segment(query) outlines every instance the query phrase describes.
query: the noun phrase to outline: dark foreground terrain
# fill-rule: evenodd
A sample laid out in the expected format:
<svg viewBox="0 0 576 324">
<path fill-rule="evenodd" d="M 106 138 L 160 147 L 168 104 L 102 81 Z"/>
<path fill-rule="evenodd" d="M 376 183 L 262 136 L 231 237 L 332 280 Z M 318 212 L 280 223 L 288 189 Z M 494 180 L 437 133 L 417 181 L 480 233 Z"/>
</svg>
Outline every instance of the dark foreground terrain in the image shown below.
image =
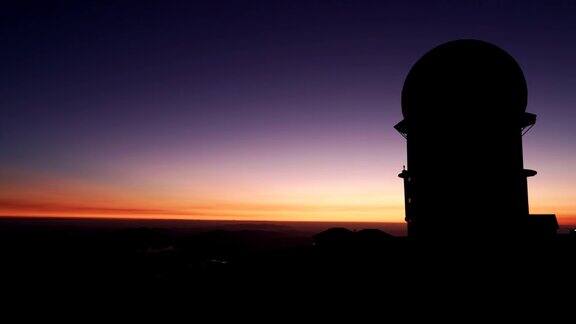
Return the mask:
<svg viewBox="0 0 576 324">
<path fill-rule="evenodd" d="M 247 275 L 264 271 L 287 272 L 287 268 L 306 272 L 318 256 L 314 238 L 316 234 L 337 226 L 354 231 L 372 227 L 374 234 L 388 236 L 381 228 L 398 236 L 404 235 L 405 228 L 402 224 L 368 223 L 256 222 L 159 220 L 97 219 L 67 218 L 28 218 L 2 217 L 0 221 L 0 249 L 4 273 L 25 285 L 32 283 L 40 284 L 57 282 L 61 285 L 107 285 L 112 283 L 114 287 L 131 286 L 175 286 L 179 287 L 216 284 L 236 275 Z"/>
<path fill-rule="evenodd" d="M 534 241 L 496 242 L 489 240 L 474 243 L 450 242 L 418 242 L 402 237 L 402 225 L 378 224 L 352 224 L 280 223 L 155 221 L 1 218 L 0 223 L 0 239 L 3 291 L 13 297 L 20 293 L 26 298 L 64 293 L 73 298 L 104 292 L 108 297 L 126 294 L 147 298 L 180 294 L 207 297 L 235 296 L 239 298 L 255 291 L 265 291 L 260 298 L 296 293 L 311 298 L 336 297 L 343 290 L 351 288 L 359 289 L 366 296 L 373 294 L 408 300 L 422 294 L 439 294 L 450 286 L 489 289 L 511 289 L 517 292 L 526 290 L 533 294 L 536 289 L 556 289 L 570 284 L 576 269 L 576 237 L 567 231 L 555 238 Z M 394 236 L 376 227 L 384 228 Z"/>
</svg>

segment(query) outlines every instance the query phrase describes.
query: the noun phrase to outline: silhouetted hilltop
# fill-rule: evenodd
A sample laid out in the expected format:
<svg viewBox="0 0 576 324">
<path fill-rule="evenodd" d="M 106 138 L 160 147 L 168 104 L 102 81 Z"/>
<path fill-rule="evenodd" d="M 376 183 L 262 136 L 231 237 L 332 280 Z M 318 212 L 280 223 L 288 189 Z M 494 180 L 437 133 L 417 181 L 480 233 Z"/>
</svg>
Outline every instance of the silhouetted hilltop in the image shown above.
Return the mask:
<svg viewBox="0 0 576 324">
<path fill-rule="evenodd" d="M 451 281 L 456 276 L 475 278 L 480 274 L 502 280 L 505 273 L 526 273 L 526 269 L 543 276 L 569 277 L 576 269 L 574 259 L 570 257 L 576 250 L 576 236 L 573 232 L 538 241 L 495 241 L 488 238 L 480 244 L 450 241 L 423 242 L 402 236 L 393 236 L 380 229 L 335 227 L 316 232 L 300 231 L 294 228 L 274 227 L 278 230 L 249 229 L 225 230 L 218 227 L 212 229 L 204 223 L 202 229 L 194 228 L 189 229 L 151 226 L 145 227 L 138 221 L 131 227 L 126 223 L 119 227 L 108 224 L 81 226 L 64 222 L 45 226 L 32 220 L 1 219 L 0 224 L 0 253 L 3 265 L 0 269 L 4 278 L 17 289 L 43 289 L 72 290 L 81 295 L 94 290 L 121 291 L 150 291 L 160 289 L 164 291 L 206 293 L 241 291 L 231 287 L 239 286 L 249 290 L 258 287 L 288 289 L 294 285 L 325 285 L 336 280 L 344 282 L 354 280 L 380 282 L 381 278 L 395 278 L 389 289 L 395 287 L 396 291 L 408 291 L 417 285 L 426 283 L 431 276 L 438 280 Z"/>
<path fill-rule="evenodd" d="M 335 227 L 324 231 L 315 235 L 314 236 L 314 244 L 321 248 L 334 248 L 345 247 L 349 248 L 353 247 L 362 248 L 369 248 L 375 246 L 379 246 L 393 240 L 398 240 L 398 238 L 378 229 L 364 229 L 357 231 L 353 231 L 345 228 Z"/>
</svg>

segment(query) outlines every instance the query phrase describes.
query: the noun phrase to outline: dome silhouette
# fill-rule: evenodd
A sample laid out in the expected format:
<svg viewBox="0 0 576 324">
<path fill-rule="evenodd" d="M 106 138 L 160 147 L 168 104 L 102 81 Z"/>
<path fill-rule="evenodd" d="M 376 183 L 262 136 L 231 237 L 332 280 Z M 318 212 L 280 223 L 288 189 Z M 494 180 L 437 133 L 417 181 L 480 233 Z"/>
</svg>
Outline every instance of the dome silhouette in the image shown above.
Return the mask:
<svg viewBox="0 0 576 324">
<path fill-rule="evenodd" d="M 407 165 L 398 176 L 404 180 L 405 211 L 409 236 L 438 237 L 461 236 L 480 238 L 491 237 L 505 237 L 513 233 L 524 233 L 534 232 L 532 223 L 537 223 L 538 230 L 555 234 L 554 216 L 533 215 L 529 213 L 527 178 L 536 175 L 535 171 L 524 168 L 522 137 L 536 122 L 537 115 L 525 111 L 527 103 L 527 84 L 522 70 L 513 57 L 497 46 L 478 40 L 456 40 L 435 47 L 417 61 L 407 75 L 402 92 L 402 113 L 405 118 L 394 126 L 406 140 L 407 156 Z"/>
<path fill-rule="evenodd" d="M 510 54 L 495 45 L 480 40 L 456 40 L 437 46 L 428 52 L 414 64 L 406 78 L 402 92 L 402 113 L 405 118 L 419 118 L 442 117 L 459 118 L 467 116 L 476 116 L 479 112 L 491 114 L 496 118 L 515 117 L 525 111 L 527 103 L 527 87 L 523 72 L 518 64 Z"/>
</svg>

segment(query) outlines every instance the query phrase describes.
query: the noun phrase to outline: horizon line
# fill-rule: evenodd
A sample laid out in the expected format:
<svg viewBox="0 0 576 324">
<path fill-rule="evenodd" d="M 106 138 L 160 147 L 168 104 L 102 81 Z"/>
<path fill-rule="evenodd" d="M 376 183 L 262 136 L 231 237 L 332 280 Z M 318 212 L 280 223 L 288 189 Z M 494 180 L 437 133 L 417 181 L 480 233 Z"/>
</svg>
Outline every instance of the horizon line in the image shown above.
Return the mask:
<svg viewBox="0 0 576 324">
<path fill-rule="evenodd" d="M 35 219 L 71 219 L 78 220 L 82 219 L 99 220 L 126 220 L 137 221 L 141 220 L 146 221 L 186 221 L 209 222 L 244 222 L 259 223 L 270 222 L 280 223 L 284 222 L 295 223 L 362 223 L 385 224 L 391 224 L 406 225 L 406 222 L 378 221 L 356 220 L 297 220 L 249 219 L 229 219 L 231 218 L 213 219 L 185 218 L 171 217 L 146 217 L 136 216 L 132 217 L 128 216 L 114 216 L 108 215 L 96 216 L 86 215 L 88 216 L 80 215 L 76 216 L 72 215 L 10 215 L 0 214 L 0 219 L 16 219 L 20 218 Z"/>
</svg>

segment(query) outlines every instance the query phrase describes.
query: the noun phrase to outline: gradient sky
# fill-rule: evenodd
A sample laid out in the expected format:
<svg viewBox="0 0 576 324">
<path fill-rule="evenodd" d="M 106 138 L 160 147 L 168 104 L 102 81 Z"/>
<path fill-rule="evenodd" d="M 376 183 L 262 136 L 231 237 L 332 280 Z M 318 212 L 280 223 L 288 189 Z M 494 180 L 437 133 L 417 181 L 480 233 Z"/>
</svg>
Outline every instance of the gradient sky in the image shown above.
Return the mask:
<svg viewBox="0 0 576 324">
<path fill-rule="evenodd" d="M 524 70 L 529 86 L 528 111 L 539 115 L 537 124 L 524 138 L 525 166 L 540 173 L 529 181 L 531 213 L 558 213 L 561 223 L 576 222 L 576 1 L 260 1 L 93 1 L 14 1 L 0 3 L 0 215 L 32 215 L 158 217 L 201 219 L 403 221 L 403 188 L 397 174 L 405 163 L 405 140 L 391 127 L 401 119 L 400 93 L 405 75 L 417 59 L 437 44 L 460 38 L 475 38 L 495 43 L 513 55 Z"/>
</svg>

